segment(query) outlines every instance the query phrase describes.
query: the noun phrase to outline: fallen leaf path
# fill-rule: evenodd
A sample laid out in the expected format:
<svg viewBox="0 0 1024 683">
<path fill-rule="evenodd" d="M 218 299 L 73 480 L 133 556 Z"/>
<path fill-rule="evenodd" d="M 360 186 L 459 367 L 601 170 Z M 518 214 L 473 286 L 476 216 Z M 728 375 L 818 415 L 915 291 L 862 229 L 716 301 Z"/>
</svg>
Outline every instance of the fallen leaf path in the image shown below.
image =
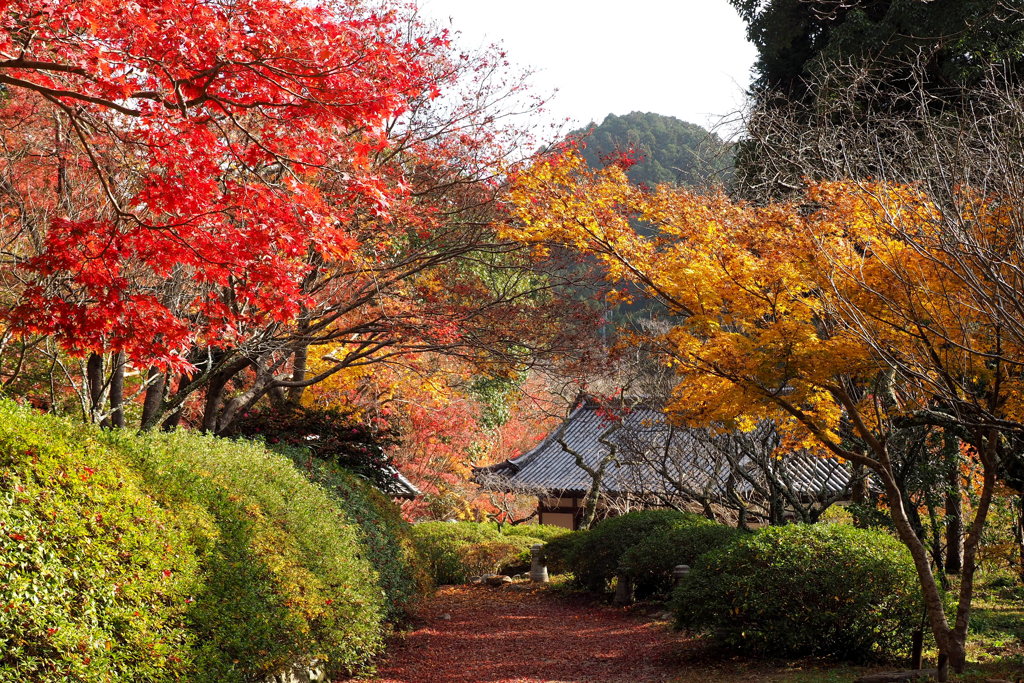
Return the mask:
<svg viewBox="0 0 1024 683">
<path fill-rule="evenodd" d="M 497 589 L 475 586 L 445 586 L 421 609 L 417 628 L 393 639 L 388 658 L 380 667 L 378 683 L 571 683 L 608 682 L 652 683 L 678 679 L 680 672 L 671 665 L 677 640 L 663 622 L 655 622 L 609 606 L 570 603 L 542 588 L 518 585 Z"/>
</svg>

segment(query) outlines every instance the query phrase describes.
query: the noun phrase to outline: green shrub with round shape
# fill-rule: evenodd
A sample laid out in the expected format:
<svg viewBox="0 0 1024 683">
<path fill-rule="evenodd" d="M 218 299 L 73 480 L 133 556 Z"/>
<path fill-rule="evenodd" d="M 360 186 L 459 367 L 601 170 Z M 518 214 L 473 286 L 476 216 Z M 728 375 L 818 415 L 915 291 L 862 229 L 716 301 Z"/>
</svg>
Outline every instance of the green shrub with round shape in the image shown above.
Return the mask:
<svg viewBox="0 0 1024 683">
<path fill-rule="evenodd" d="M 498 564 L 497 572 L 504 574 L 516 574 L 525 572 L 530 569 L 532 561 L 531 548 L 538 544 L 544 545 L 544 541 L 540 538 L 522 535 L 499 535 L 499 541 L 506 544 L 515 551 Z"/>
<path fill-rule="evenodd" d="M 305 449 L 288 448 L 284 450 L 276 449 L 290 458 L 297 468 L 311 480 L 326 489 L 335 501 L 358 526 L 361 540 L 367 551 L 367 557 L 378 573 L 381 586 L 386 596 L 386 617 L 393 622 L 404 620 L 418 600 L 431 589 L 431 580 L 413 542 L 411 525 L 402 519 L 400 508 L 367 479 L 345 469 L 333 462 L 311 457 Z"/>
<path fill-rule="evenodd" d="M 322 660 L 331 674 L 367 672 L 382 647 L 383 596 L 376 571 L 370 566 L 357 528 L 324 489 L 309 482 L 287 459 L 252 442 L 238 442 L 180 431 L 139 435 L 116 432 L 106 433 L 103 439 L 127 455 L 146 479 L 150 494 L 168 509 L 178 510 L 199 522 L 193 541 L 204 578 L 185 617 L 195 637 L 194 659 L 199 673 L 195 681 L 251 681 L 312 658 Z"/>
<path fill-rule="evenodd" d="M 686 519 L 674 526 L 658 529 L 644 537 L 621 555 L 618 572 L 632 581 L 636 597 L 642 599 L 652 597 L 667 598 L 671 592 L 674 581 L 673 570 L 678 565 L 694 565 L 701 556 L 734 540 L 739 533 L 736 529 L 700 517 Z"/>
<path fill-rule="evenodd" d="M 544 560 L 550 574 L 562 574 L 568 572 L 571 564 L 570 560 L 575 553 L 577 547 L 590 532 L 586 530 L 576 530 L 556 537 L 547 542 L 544 547 Z"/>
<path fill-rule="evenodd" d="M 520 524 L 518 525 L 503 525 L 501 529 L 501 533 L 507 536 L 525 536 L 538 539 L 542 542 L 546 543 L 556 538 L 572 533 L 570 529 L 563 527 L 553 525 L 539 524 Z"/>
<path fill-rule="evenodd" d="M 144 483 L 120 454 L 97 441 L 97 430 L 65 420 L 39 415 L 0 399 L 0 681 L 17 683 L 191 680 L 200 671 L 194 657 L 195 633 L 189 627 L 189 612 L 203 584 L 188 521 L 159 506 L 145 491 Z"/>
<path fill-rule="evenodd" d="M 503 538 L 475 543 L 467 543 L 460 546 L 456 551 L 460 562 L 466 574 L 477 576 L 495 573 L 513 563 L 518 564 L 522 552 L 519 546 Z"/>
<path fill-rule="evenodd" d="M 568 557 L 568 564 L 578 584 L 590 591 L 601 592 L 607 590 L 612 579 L 617 575 L 623 554 L 634 545 L 653 533 L 686 523 L 705 523 L 704 519 L 696 515 L 672 510 L 657 509 L 633 512 L 603 520 L 578 539 Z"/>
<path fill-rule="evenodd" d="M 447 522 L 434 521 L 415 524 L 412 529 L 415 545 L 427 571 L 437 585 L 465 583 L 472 573 L 464 564 L 460 555 L 460 549 L 467 545 L 501 540 L 495 527 L 486 523 L 466 522 Z"/>
<path fill-rule="evenodd" d="M 711 631 L 725 647 L 757 655 L 778 656 L 827 656 L 856 661 L 907 654 L 911 633 L 921 621 L 922 603 L 917 576 L 908 551 L 898 540 L 883 532 L 829 524 L 768 527 L 752 534 L 740 534 L 732 543 L 705 554 L 697 562 L 688 577 L 674 591 L 672 605 L 680 626 Z"/>
<path fill-rule="evenodd" d="M 531 560 L 530 549 L 533 545 L 544 542 L 539 538 L 523 535 L 499 533 L 496 525 L 489 522 L 422 522 L 412 526 L 412 532 L 419 555 L 429 574 L 438 585 L 465 583 L 471 576 L 497 571 L 504 573 L 517 573 L 528 570 Z"/>
</svg>

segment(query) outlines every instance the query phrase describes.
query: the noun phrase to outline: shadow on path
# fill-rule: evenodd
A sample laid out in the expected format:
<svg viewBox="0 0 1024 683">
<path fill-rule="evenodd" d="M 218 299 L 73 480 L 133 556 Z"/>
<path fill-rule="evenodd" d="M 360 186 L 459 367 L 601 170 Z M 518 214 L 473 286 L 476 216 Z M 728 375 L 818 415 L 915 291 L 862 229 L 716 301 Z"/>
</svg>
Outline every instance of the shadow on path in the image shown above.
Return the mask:
<svg viewBox="0 0 1024 683">
<path fill-rule="evenodd" d="M 502 588 L 474 586 L 449 586 L 441 588 L 420 612 L 421 626 L 392 640 L 388 658 L 381 666 L 377 683 L 490 683 L 536 682 L 561 683 L 608 682 L 653 683 L 671 680 L 678 675 L 671 662 L 679 640 L 662 622 L 644 621 L 624 610 L 601 605 L 571 604 L 536 586 L 515 585 Z"/>
</svg>

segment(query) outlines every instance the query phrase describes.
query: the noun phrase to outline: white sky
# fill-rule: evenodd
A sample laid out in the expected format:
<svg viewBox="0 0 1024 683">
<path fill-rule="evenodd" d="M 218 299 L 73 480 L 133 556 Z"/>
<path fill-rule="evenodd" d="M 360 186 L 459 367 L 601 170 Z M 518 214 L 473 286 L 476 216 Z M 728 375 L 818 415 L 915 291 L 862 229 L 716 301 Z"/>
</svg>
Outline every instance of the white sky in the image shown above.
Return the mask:
<svg viewBox="0 0 1024 683">
<path fill-rule="evenodd" d="M 575 124 L 600 123 L 608 113 L 651 112 L 672 116 L 708 127 L 741 107 L 756 51 L 745 39 L 745 25 L 726 0 L 517 0 L 510 2 L 495 0 L 420 0 L 421 16 L 463 33 L 461 44 L 469 48 L 500 41 L 514 64 L 534 68 L 539 73 L 532 79 L 538 93 L 545 94 L 558 90 L 548 109 L 555 120 L 570 118 Z"/>
</svg>

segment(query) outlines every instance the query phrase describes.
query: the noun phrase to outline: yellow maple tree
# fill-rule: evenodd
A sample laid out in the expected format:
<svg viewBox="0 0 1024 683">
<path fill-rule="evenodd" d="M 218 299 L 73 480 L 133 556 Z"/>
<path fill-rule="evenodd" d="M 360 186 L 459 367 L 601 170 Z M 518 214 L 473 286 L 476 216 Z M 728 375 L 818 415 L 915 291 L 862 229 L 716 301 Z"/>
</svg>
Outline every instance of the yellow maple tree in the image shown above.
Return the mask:
<svg viewBox="0 0 1024 683">
<path fill-rule="evenodd" d="M 668 185 L 646 190 L 630 185 L 619 167 L 593 170 L 572 150 L 514 173 L 509 200 L 514 218 L 503 234 L 547 250 L 555 246 L 576 248 L 602 261 L 611 280 L 630 282 L 666 305 L 671 326 L 653 340 L 680 378 L 667 409 L 670 418 L 693 427 L 750 430 L 765 419 L 777 423 L 786 449 L 803 448 L 868 469 L 884 491 L 899 536 L 911 551 L 924 590 L 930 621 L 943 661 L 962 671 L 977 549 L 998 472 L 1006 468 L 1008 439 L 1024 425 L 1021 334 L 1013 307 L 1005 304 L 1003 280 L 1017 276 L 1022 265 L 1011 238 L 1016 206 L 1011 201 L 960 188 L 953 206 L 941 206 L 913 186 L 878 183 L 836 182 L 811 185 L 799 201 L 758 206 Z M 979 498 L 966 538 L 959 605 L 952 623 L 947 619 L 926 550 L 910 524 L 894 468 L 891 435 L 916 423 L 941 428 L 970 444 L 981 459 Z"/>
</svg>

